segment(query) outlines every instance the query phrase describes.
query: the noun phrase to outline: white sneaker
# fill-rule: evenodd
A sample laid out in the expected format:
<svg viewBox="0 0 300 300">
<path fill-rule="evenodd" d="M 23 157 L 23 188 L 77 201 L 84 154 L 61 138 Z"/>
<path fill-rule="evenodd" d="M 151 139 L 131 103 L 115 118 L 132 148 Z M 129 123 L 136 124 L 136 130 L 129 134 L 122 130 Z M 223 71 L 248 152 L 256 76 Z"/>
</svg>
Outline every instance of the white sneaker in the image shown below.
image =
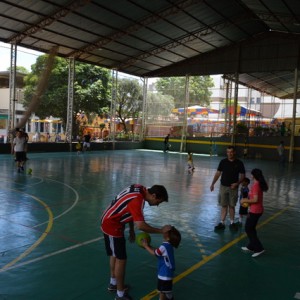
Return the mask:
<svg viewBox="0 0 300 300">
<path fill-rule="evenodd" d="M 245 252 L 253 252 L 253 251 L 246 247 L 241 247 L 241 250 Z"/>
<path fill-rule="evenodd" d="M 254 252 L 256 253 L 252 254 L 252 257 L 255 257 L 253 258 L 257 257 L 265 252 L 265 250 L 263 250 L 259 252 Z"/>
</svg>

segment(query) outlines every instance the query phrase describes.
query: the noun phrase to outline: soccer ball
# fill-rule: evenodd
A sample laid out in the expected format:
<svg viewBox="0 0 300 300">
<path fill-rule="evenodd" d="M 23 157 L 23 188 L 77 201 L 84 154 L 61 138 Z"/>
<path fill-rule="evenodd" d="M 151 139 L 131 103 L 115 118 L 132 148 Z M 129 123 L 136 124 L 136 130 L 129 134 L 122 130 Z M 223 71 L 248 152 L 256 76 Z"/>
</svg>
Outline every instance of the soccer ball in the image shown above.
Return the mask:
<svg viewBox="0 0 300 300">
<path fill-rule="evenodd" d="M 147 240 L 148 244 L 152 243 L 151 242 L 151 238 L 149 234 L 145 232 L 142 232 L 138 234 L 137 233 L 135 241 L 138 246 L 143 247 L 143 243 L 142 245 L 143 240 Z"/>
</svg>

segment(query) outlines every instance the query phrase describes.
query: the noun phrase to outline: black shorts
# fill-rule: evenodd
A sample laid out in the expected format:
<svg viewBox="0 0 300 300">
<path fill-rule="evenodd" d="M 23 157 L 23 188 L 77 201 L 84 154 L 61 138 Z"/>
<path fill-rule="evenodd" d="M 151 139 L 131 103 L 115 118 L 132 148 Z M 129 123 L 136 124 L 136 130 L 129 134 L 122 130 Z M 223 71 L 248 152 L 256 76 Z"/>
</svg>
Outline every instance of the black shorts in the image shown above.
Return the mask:
<svg viewBox="0 0 300 300">
<path fill-rule="evenodd" d="M 105 246 L 107 255 L 109 256 L 113 256 L 119 259 L 127 259 L 126 246 L 126 242 L 124 237 L 113 237 L 106 234 L 104 234 Z"/>
<path fill-rule="evenodd" d="M 26 161 L 26 153 L 23 151 L 19 151 L 21 152 L 15 152 L 16 159 L 14 159 L 18 162 L 22 162 Z"/>
<path fill-rule="evenodd" d="M 158 279 L 157 285 L 157 289 L 159 292 L 164 293 L 172 292 L 173 282 L 172 280 L 166 280 Z"/>
</svg>

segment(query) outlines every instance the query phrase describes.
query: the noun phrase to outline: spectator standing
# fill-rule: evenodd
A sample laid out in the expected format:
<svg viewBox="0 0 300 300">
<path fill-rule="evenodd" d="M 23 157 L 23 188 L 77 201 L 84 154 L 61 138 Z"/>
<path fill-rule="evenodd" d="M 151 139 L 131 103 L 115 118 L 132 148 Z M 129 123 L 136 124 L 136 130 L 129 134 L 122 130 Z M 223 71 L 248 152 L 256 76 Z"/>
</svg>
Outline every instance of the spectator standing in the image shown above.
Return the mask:
<svg viewBox="0 0 300 300">
<path fill-rule="evenodd" d="M 262 215 L 264 211 L 263 202 L 263 192 L 266 192 L 268 190 L 268 186 L 263 175 L 262 171 L 259 169 L 254 169 L 250 172 L 253 178 L 253 184 L 250 190 L 249 195 L 249 199 L 245 198 L 241 199 L 241 203 L 247 203 L 250 205 L 249 214 L 246 221 L 245 228 L 246 233 L 248 237 L 249 241 L 248 245 L 245 247 L 240 248 L 246 252 L 253 252 L 252 257 L 256 257 L 264 253 L 265 251 L 263 246 L 257 235 L 256 227 L 259 219 Z"/>
<path fill-rule="evenodd" d="M 281 126 L 280 127 L 280 134 L 281 136 L 285 136 L 286 131 L 286 127 L 285 122 L 282 122 Z"/>
<path fill-rule="evenodd" d="M 279 145 L 277 146 L 277 150 L 279 157 L 279 163 L 283 165 L 285 162 L 285 157 L 284 153 L 285 149 L 284 145 L 284 141 L 280 141 Z"/>
<path fill-rule="evenodd" d="M 220 176 L 221 178 L 220 188 L 219 193 L 219 204 L 221 207 L 221 220 L 219 224 L 215 226 L 215 230 L 225 230 L 225 222 L 228 211 L 230 216 L 230 229 L 237 230 L 237 226 L 234 222 L 235 212 L 235 208 L 238 198 L 238 188 L 240 183 L 244 180 L 245 176 L 245 169 L 244 165 L 242 161 L 236 158 L 236 152 L 234 146 L 227 146 L 227 158 L 221 160 L 219 164 L 210 187 L 210 191 L 214 191 L 214 186 Z"/>
<path fill-rule="evenodd" d="M 169 134 L 165 137 L 164 142 L 164 152 L 170 151 L 169 150 L 169 140 L 170 134 Z"/>
<path fill-rule="evenodd" d="M 26 144 L 26 139 L 22 132 L 20 131 L 16 131 L 16 136 L 13 140 L 11 152 L 13 154 L 15 154 L 15 159 L 17 163 L 17 170 L 19 174 L 22 171 L 24 171 L 24 165 L 26 161 L 26 154 L 25 150 Z"/>
<path fill-rule="evenodd" d="M 28 159 L 27 154 L 28 150 L 28 146 L 29 136 L 27 132 L 26 133 L 25 128 L 23 128 L 19 130 L 21 132 L 21 136 L 25 138 L 24 148 L 25 154 L 25 161 L 29 160 Z"/>
<path fill-rule="evenodd" d="M 84 140 L 82 149 L 84 152 L 88 150 L 90 150 L 90 144 L 91 136 L 89 132 L 88 133 L 84 135 Z"/>
</svg>

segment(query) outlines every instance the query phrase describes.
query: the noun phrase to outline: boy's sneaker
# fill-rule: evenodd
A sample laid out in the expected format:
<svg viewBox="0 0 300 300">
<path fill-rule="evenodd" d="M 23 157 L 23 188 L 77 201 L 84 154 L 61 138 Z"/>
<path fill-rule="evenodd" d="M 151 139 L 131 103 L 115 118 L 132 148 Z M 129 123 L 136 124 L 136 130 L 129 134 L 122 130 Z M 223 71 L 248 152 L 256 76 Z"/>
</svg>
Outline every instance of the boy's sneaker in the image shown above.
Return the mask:
<svg viewBox="0 0 300 300">
<path fill-rule="evenodd" d="M 108 288 L 108 291 L 112 292 L 116 292 L 117 290 L 117 285 L 114 285 L 110 283 L 110 285 L 109 283 L 107 290 Z M 125 285 L 124 288 L 125 292 L 126 291 L 129 289 L 128 285 Z"/>
<path fill-rule="evenodd" d="M 107 288 L 109 292 L 110 291 L 113 292 L 117 291 L 117 285 L 114 285 L 110 283 Z"/>
<path fill-rule="evenodd" d="M 252 256 L 254 258 L 259 256 L 265 252 L 265 250 L 261 250 L 263 251 L 253 253 Z"/>
<path fill-rule="evenodd" d="M 251 250 L 247 247 L 241 247 L 241 250 L 245 252 L 254 252 Z"/>
<path fill-rule="evenodd" d="M 235 224 L 239 227 L 242 227 L 243 225 L 244 224 L 240 221 L 239 221 Z"/>
<path fill-rule="evenodd" d="M 132 298 L 129 294 L 125 293 L 124 294 L 122 297 L 120 297 L 117 295 L 116 294 L 115 300 L 132 300 Z"/>
<path fill-rule="evenodd" d="M 215 225 L 215 230 L 224 230 L 225 229 L 225 225 L 221 222 L 216 226 Z"/>
</svg>

